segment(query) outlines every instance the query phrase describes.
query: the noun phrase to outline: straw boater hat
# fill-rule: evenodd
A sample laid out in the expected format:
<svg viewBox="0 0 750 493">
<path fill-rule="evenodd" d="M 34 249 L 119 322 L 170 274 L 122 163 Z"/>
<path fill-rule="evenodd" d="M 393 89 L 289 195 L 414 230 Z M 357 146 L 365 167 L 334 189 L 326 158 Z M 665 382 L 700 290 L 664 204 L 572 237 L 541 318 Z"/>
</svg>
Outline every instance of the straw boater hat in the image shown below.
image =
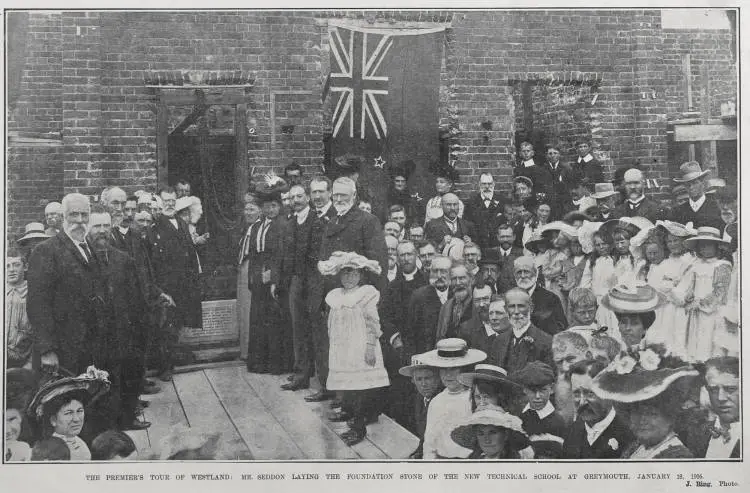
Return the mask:
<svg viewBox="0 0 750 493">
<path fill-rule="evenodd" d="M 93 366 L 89 366 L 86 372 L 76 377 L 64 377 L 47 383 L 40 388 L 34 397 L 29 407 L 29 412 L 38 419 L 43 417 L 45 406 L 58 397 L 71 392 L 84 392 L 89 398 L 89 403 L 110 389 L 109 373 L 103 370 L 99 370 Z"/>
<path fill-rule="evenodd" d="M 499 384 L 511 391 L 521 390 L 520 385 L 510 378 L 506 370 L 498 366 L 487 364 L 477 364 L 472 372 L 459 374 L 458 378 L 459 382 L 468 387 L 471 387 L 475 381 L 484 381 Z"/>
<path fill-rule="evenodd" d="M 655 227 L 660 228 L 664 230 L 668 233 L 674 236 L 685 238 L 697 234 L 697 231 L 684 225 L 680 223 L 667 220 L 657 220 Z"/>
<path fill-rule="evenodd" d="M 378 275 L 382 272 L 380 265 L 377 261 L 368 259 L 365 257 L 354 252 L 347 252 L 335 251 L 328 260 L 318 262 L 318 270 L 322 275 L 333 276 L 338 274 L 341 270 L 346 268 L 359 269 L 363 269 L 374 273 Z"/>
<path fill-rule="evenodd" d="M 674 178 L 674 182 L 679 183 L 687 183 L 706 176 L 711 172 L 708 170 L 703 171 L 699 163 L 695 161 L 691 161 L 683 163 L 680 167 L 681 178 Z"/>
<path fill-rule="evenodd" d="M 507 445 L 517 451 L 521 450 L 529 446 L 529 440 L 522 426 L 522 419 L 507 412 L 498 407 L 486 407 L 473 413 L 460 425 L 455 428 L 451 431 L 451 437 L 454 442 L 467 449 L 475 449 L 477 445 L 475 426 L 482 425 L 489 425 L 504 429 L 509 433 Z"/>
<path fill-rule="evenodd" d="M 45 228 L 43 224 L 37 222 L 27 223 L 24 229 L 24 235 L 18 239 L 18 243 L 22 244 L 32 239 L 37 238 L 41 238 L 45 239 L 51 237 L 45 233 Z"/>
<path fill-rule="evenodd" d="M 420 357 L 423 355 L 418 354 L 411 357 L 411 364 L 407 366 L 401 367 L 399 370 L 399 374 L 406 377 L 411 378 L 415 370 L 422 369 L 435 369 L 434 367 L 425 364 L 421 361 Z"/>
<path fill-rule="evenodd" d="M 613 360 L 611 364 L 596 376 L 593 381 L 592 390 L 600 398 L 623 403 L 635 403 L 652 399 L 660 395 L 681 379 L 687 377 L 694 378 L 699 376 L 699 372 L 695 368 L 683 361 L 670 356 L 662 345 L 652 345 L 645 348 L 623 352 Z"/>
<path fill-rule="evenodd" d="M 485 360 L 487 356 L 485 352 L 475 349 L 469 348 L 465 340 L 458 338 L 448 338 L 437 341 L 436 349 L 423 353 L 419 359 L 422 364 L 439 368 L 457 368 L 476 364 Z"/>
<path fill-rule="evenodd" d="M 652 287 L 646 284 L 638 285 L 619 285 L 614 287 L 606 294 L 602 297 L 601 304 L 615 313 L 630 314 L 644 313 L 653 311 L 665 302 L 664 297 Z"/>
<path fill-rule="evenodd" d="M 530 178 L 526 176 L 521 175 L 513 178 L 513 182 L 516 183 L 521 182 L 525 184 L 532 190 L 534 185 L 533 182 Z"/>
<path fill-rule="evenodd" d="M 540 246 L 546 244 L 549 250 L 552 246 L 550 239 L 542 236 L 541 232 L 535 232 L 524 245 L 524 249 L 525 248 L 533 253 L 538 253 Z"/>
<path fill-rule="evenodd" d="M 612 183 L 606 182 L 608 183 L 596 183 L 594 186 L 594 191 L 591 195 L 591 197 L 598 200 L 607 198 L 611 196 L 620 194 L 615 189 Z"/>
<path fill-rule="evenodd" d="M 697 234 L 683 241 L 687 248 L 695 248 L 698 241 L 711 241 L 723 244 L 729 244 L 730 240 L 725 240 L 718 229 L 713 227 L 704 226 L 697 229 Z"/>
</svg>

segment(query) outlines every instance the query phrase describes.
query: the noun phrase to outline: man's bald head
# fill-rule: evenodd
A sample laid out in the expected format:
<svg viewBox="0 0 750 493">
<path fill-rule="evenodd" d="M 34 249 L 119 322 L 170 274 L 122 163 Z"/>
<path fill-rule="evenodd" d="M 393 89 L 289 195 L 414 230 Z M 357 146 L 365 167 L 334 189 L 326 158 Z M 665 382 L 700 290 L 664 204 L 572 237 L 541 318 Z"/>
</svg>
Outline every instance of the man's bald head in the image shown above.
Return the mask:
<svg viewBox="0 0 750 493">
<path fill-rule="evenodd" d="M 442 196 L 441 203 L 444 215 L 449 219 L 453 220 L 458 216 L 459 210 L 459 206 L 460 202 L 458 196 L 454 194 L 449 192 Z"/>
</svg>

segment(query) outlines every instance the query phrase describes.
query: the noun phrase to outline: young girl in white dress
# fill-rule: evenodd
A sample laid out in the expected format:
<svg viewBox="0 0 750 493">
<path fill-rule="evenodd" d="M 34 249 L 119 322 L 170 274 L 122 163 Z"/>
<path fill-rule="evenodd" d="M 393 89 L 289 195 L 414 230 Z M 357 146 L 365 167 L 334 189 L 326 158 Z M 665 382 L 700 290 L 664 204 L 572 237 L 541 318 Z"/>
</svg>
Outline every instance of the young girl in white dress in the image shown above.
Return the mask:
<svg viewBox="0 0 750 493">
<path fill-rule="evenodd" d="M 384 364 L 380 342 L 381 330 L 377 308 L 379 291 L 373 285 L 360 285 L 363 269 L 380 275 L 381 269 L 378 262 L 352 252 L 334 252 L 329 260 L 318 262 L 318 269 L 324 275 L 339 275 L 342 286 L 329 292 L 325 300 L 330 309 L 328 320 L 329 346 L 329 371 L 327 386 L 329 390 L 343 391 L 342 411 L 331 419 L 335 421 L 348 421 L 351 428 L 340 436 L 349 446 L 362 441 L 366 435 L 366 425 L 368 421 L 374 421 L 380 413 L 383 391 L 390 383 Z"/>
<path fill-rule="evenodd" d="M 614 314 L 601 304 L 601 299 L 618 283 L 615 275 L 614 262 L 611 256 L 612 245 L 605 233 L 597 230 L 593 235 L 592 247 L 593 251 L 584 269 L 579 287 L 590 289 L 594 294 L 599 305 L 596 314 L 596 320 L 600 325 L 610 327 L 618 327 L 619 322 Z M 582 244 L 588 244 L 587 239 L 582 239 Z"/>
<path fill-rule="evenodd" d="M 690 361 L 704 361 L 714 356 L 724 356 L 730 351 L 738 351 L 739 342 L 736 336 L 729 333 L 722 309 L 726 304 L 732 269 L 731 263 L 720 258 L 720 246 L 729 244 L 728 240 L 723 239 L 719 230 L 713 227 L 699 227 L 697 236 L 685 240 L 686 247 L 695 251 L 697 257 L 678 287 L 678 294 L 685 293 L 684 297 L 688 318 L 687 332 L 686 336 L 687 356 Z"/>
</svg>

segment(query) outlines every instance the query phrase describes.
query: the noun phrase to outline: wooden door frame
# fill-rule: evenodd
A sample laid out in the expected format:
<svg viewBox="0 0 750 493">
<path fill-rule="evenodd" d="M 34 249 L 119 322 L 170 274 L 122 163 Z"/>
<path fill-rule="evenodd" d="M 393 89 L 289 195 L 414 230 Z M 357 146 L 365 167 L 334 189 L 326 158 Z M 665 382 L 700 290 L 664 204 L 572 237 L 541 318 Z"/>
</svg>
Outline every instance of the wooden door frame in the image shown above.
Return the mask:
<svg viewBox="0 0 750 493">
<path fill-rule="evenodd" d="M 168 149 L 170 106 L 177 106 L 192 105 L 196 108 L 214 105 L 225 105 L 234 106 L 235 112 L 234 124 L 235 146 L 235 165 L 234 170 L 237 186 L 235 190 L 237 203 L 242 205 L 248 182 L 248 142 L 246 93 L 249 86 L 187 86 L 185 87 L 156 87 L 157 145 L 156 153 L 157 163 L 157 184 L 160 189 L 168 186 L 168 164 L 169 160 Z M 192 114 L 187 117 L 192 118 Z"/>
</svg>

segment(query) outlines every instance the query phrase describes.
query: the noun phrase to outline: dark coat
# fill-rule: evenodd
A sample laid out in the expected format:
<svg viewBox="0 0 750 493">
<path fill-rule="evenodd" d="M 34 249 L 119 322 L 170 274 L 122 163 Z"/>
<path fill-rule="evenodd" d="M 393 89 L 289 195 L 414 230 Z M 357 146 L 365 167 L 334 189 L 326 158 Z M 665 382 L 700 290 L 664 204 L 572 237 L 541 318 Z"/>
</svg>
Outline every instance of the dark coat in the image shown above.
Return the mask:
<svg viewBox="0 0 750 493">
<path fill-rule="evenodd" d="M 469 236 L 473 242 L 477 238 L 474 224 L 462 218 L 457 218 L 457 230 L 455 234 L 451 232 L 443 217 L 430 220 L 425 226 L 425 238 L 441 248 L 443 247 L 442 243 L 446 235 L 456 237 L 461 239 L 465 236 Z"/>
<path fill-rule="evenodd" d="M 177 317 L 176 324 L 192 327 L 202 327 L 202 312 L 201 305 L 202 297 L 199 273 L 198 258 L 189 232 L 187 223 L 177 217 L 178 229 L 173 226 L 167 217 L 162 215 L 157 219 L 149 232 L 150 242 L 150 252 L 154 273 L 155 282 L 161 289 L 173 298 L 176 305 L 174 312 Z"/>
<path fill-rule="evenodd" d="M 540 163 L 540 161 L 535 160 L 535 165 L 527 167 L 520 163 L 514 168 L 513 173 L 514 177 L 524 176 L 532 180 L 533 186 L 532 190 L 534 195 L 540 193 L 551 194 L 553 186 L 552 178 L 546 171 Z"/>
<path fill-rule="evenodd" d="M 382 292 L 386 289 L 387 283 L 388 260 L 385 239 L 380 222 L 374 215 L 366 213 L 354 206 L 342 216 L 334 216 L 327 224 L 321 244 L 319 258 L 326 261 L 335 251 L 355 252 L 379 263 L 381 267 L 381 276 L 372 275 L 364 276 L 363 280 L 377 287 Z M 339 286 L 338 279 L 326 279 L 326 286 L 325 293 Z"/>
<path fill-rule="evenodd" d="M 547 160 L 541 167 L 547 176 L 546 181 L 550 184 L 548 189 L 544 192 L 548 194 L 552 209 L 552 217 L 556 217 L 562 215 L 554 211 L 569 198 L 569 185 L 573 180 L 570 165 L 559 162 L 556 169 L 553 169 L 551 164 Z"/>
<path fill-rule="evenodd" d="M 436 339 L 439 340 L 446 338 L 450 338 L 457 337 L 458 331 L 461 324 L 470 320 L 473 316 L 473 307 L 470 298 L 464 308 L 457 322 L 452 320 L 452 314 L 456 301 L 454 297 L 450 297 L 444 305 L 440 309 L 436 333 Z"/>
<path fill-rule="evenodd" d="M 496 237 L 497 227 L 501 224 L 507 221 L 504 214 L 504 206 L 505 202 L 500 194 L 496 192 L 493 193 L 493 198 L 488 208 L 485 205 L 484 200 L 479 192 L 470 195 L 472 196 L 465 202 L 465 206 L 463 218 L 467 221 L 475 225 L 476 234 L 476 238 L 471 237 L 479 246 L 483 252 L 488 248 L 495 246 L 497 242 Z"/>
<path fill-rule="evenodd" d="M 513 331 L 509 329 L 498 334 L 494 340 L 486 362 L 504 368 L 509 374 L 519 370 L 532 361 L 541 361 L 553 367 L 552 344 L 552 337 L 532 324 L 523 336 L 532 338 L 533 342 L 521 340 L 516 345 L 516 349 L 512 348 Z"/>
<path fill-rule="evenodd" d="M 586 176 L 591 184 L 604 182 L 602 163 L 594 157 L 593 159 L 588 162 L 578 162 L 578 157 L 574 162 L 570 164 L 570 168 Z"/>
<path fill-rule="evenodd" d="M 418 270 L 411 281 L 407 281 L 399 271 L 396 278 L 389 283 L 385 293 L 378 306 L 382 332 L 381 345 L 386 368 L 393 376 L 397 375 L 402 362 L 402 350 L 395 350 L 390 343 L 393 336 L 402 332 L 405 323 L 412 294 L 417 289 L 428 284 L 424 274 Z"/>
<path fill-rule="evenodd" d="M 634 217 L 638 216 L 643 217 L 654 223 L 658 220 L 663 220 L 667 218 L 659 204 L 655 201 L 645 197 L 635 208 L 631 208 L 628 201 L 623 202 L 614 209 L 613 215 L 617 217 Z"/>
<path fill-rule="evenodd" d="M 249 254 L 248 289 L 258 288 L 266 284 L 279 284 L 280 282 L 288 231 L 287 230 L 288 223 L 280 217 L 276 217 L 269 225 L 265 237 L 265 248 L 263 252 L 257 252 L 257 246 L 258 236 L 265 221 L 259 221 L 251 226 L 250 238 L 251 242 Z M 270 282 L 263 283 L 263 271 L 270 271 Z"/>
<path fill-rule="evenodd" d="M 148 249 L 142 238 L 130 228 L 124 236 L 117 228 L 113 228 L 110 243 L 113 247 L 129 255 L 135 262 L 137 275 L 141 291 L 146 302 L 150 306 L 154 306 L 157 304 L 159 297 L 163 291 L 155 284 L 153 267 L 150 259 L 148 255 Z"/>
<path fill-rule="evenodd" d="M 673 210 L 673 221 L 685 224 L 692 222 L 695 229 L 706 226 L 715 227 L 721 230 L 724 224 L 721 215 L 720 209 L 715 199 L 707 195 L 704 203 L 700 209 L 696 212 L 691 209 L 689 202 L 686 202 Z"/>
<path fill-rule="evenodd" d="M 616 414 L 613 421 L 590 446 L 588 441 L 585 424 L 580 418 L 574 422 L 563 444 L 563 459 L 615 459 L 620 458 L 625 450 L 630 447 L 634 440 L 634 436 L 620 416 Z M 618 443 L 614 448 L 614 441 Z"/>
<path fill-rule="evenodd" d="M 551 336 L 559 332 L 566 330 L 568 326 L 567 321 L 560 298 L 555 294 L 537 285 L 531 297 L 534 307 L 531 317 L 532 323 L 544 331 Z"/>
<path fill-rule="evenodd" d="M 457 336 L 467 342 L 468 347 L 480 350 L 488 354 L 490 353 L 493 342 L 497 336 L 495 334 L 488 336 L 484 326 L 479 317 L 475 315 L 469 320 L 460 325 Z"/>
<path fill-rule="evenodd" d="M 406 320 L 401 332 L 403 347 L 404 364 L 410 364 L 411 356 L 431 350 L 435 348 L 438 317 L 442 305 L 434 287 L 429 284 L 414 291 L 408 305 Z"/>
<path fill-rule="evenodd" d="M 58 235 L 37 245 L 31 255 L 27 274 L 28 286 L 27 314 L 35 335 L 35 352 L 38 356 L 53 350 L 58 355 L 60 365 L 73 372 L 82 372 L 91 361 L 91 343 L 99 325 L 102 290 L 98 264 L 95 259 L 87 263 L 73 242 L 64 231 Z"/>
<path fill-rule="evenodd" d="M 308 243 L 304 256 L 306 282 L 308 287 L 308 309 L 320 311 L 324 304 L 324 279 L 316 267 L 319 260 L 327 260 L 321 258 L 320 253 L 325 231 L 328 224 L 336 215 L 336 209 L 331 205 L 326 213 L 319 219 L 314 210 L 311 210 L 311 219 L 309 235 L 307 239 Z"/>
<path fill-rule="evenodd" d="M 512 246 L 508 257 L 504 256 L 503 255 L 499 246 L 492 248 L 499 260 L 498 265 L 499 266 L 498 279 L 496 285 L 497 293 L 504 294 L 507 290 L 517 286 L 516 285 L 514 274 L 514 261 L 519 257 L 524 255 L 523 249 L 517 246 Z"/>
</svg>

